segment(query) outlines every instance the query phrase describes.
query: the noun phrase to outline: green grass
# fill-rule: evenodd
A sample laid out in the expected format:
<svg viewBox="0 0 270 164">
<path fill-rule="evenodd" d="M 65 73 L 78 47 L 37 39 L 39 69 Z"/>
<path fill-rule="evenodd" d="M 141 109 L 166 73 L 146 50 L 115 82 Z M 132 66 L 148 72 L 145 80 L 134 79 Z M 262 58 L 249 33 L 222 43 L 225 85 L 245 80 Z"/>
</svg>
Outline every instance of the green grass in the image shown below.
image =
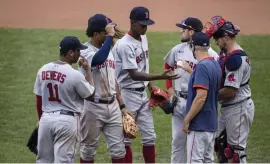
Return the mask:
<svg viewBox="0 0 270 164">
<path fill-rule="evenodd" d="M 87 40 L 84 31 L 80 31 L 31 29 L 10 29 L 0 28 L 0 55 L 1 59 L 0 64 L 0 112 L 0 162 L 24 163 L 35 162 L 35 157 L 26 147 L 27 140 L 37 121 L 35 106 L 35 98 L 32 92 L 37 70 L 44 64 L 58 58 L 58 49 L 59 41 L 66 35 L 73 35 L 77 36 L 83 41 Z M 248 161 L 253 163 L 258 162 L 263 163 L 270 162 L 269 149 L 270 151 L 270 132 L 268 129 L 269 125 L 268 121 L 270 114 L 269 105 L 269 94 L 270 90 L 267 86 L 270 82 L 270 74 L 268 73 L 270 69 L 270 59 L 268 46 L 270 42 L 270 36 L 257 36 L 240 36 L 238 40 L 240 44 L 247 52 L 250 57 L 253 69 L 251 78 L 252 96 L 255 102 L 255 117 L 249 138 L 248 147 Z M 162 71 L 163 67 L 163 58 L 166 54 L 174 45 L 179 43 L 179 33 L 148 33 L 150 60 L 150 73 L 156 73 Z M 169 163 L 171 152 L 171 117 L 162 113 L 161 109 L 156 109 L 154 113 L 155 127 L 157 135 L 157 142 L 156 146 L 157 156 L 157 162 L 162 163 Z M 102 137 L 95 162 L 110 162 L 108 151 L 104 142 L 104 138 Z M 140 137 L 133 141 L 134 158 L 134 162 L 143 162 L 141 151 Z M 164 81 L 156 81 L 155 83 L 164 89 Z"/>
</svg>

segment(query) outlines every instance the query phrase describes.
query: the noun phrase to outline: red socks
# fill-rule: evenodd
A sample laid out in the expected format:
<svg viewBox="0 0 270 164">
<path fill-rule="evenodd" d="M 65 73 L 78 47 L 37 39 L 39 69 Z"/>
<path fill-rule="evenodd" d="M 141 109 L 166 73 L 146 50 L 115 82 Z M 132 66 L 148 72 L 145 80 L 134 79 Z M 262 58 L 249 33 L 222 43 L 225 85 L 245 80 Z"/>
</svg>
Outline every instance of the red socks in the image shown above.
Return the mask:
<svg viewBox="0 0 270 164">
<path fill-rule="evenodd" d="M 155 151 L 155 147 L 154 145 L 152 146 L 143 146 L 142 149 L 145 163 L 155 163 L 155 155 L 156 157 Z M 112 163 L 132 163 L 132 150 L 130 146 L 125 146 L 126 152 L 126 156 L 123 158 L 117 159 L 113 159 L 112 157 Z M 94 160 L 90 161 L 82 160 L 84 159 L 80 158 L 80 163 L 94 163 Z"/>
<path fill-rule="evenodd" d="M 94 163 L 94 160 L 89 161 L 85 160 L 84 161 L 81 157 L 80 159 L 80 163 Z"/>
<path fill-rule="evenodd" d="M 151 146 L 143 146 L 143 154 L 145 163 L 155 163 L 155 146 L 153 145 Z"/>
<path fill-rule="evenodd" d="M 125 146 L 126 152 L 126 157 L 125 155 L 126 163 L 132 163 L 132 150 L 130 146 Z"/>
</svg>

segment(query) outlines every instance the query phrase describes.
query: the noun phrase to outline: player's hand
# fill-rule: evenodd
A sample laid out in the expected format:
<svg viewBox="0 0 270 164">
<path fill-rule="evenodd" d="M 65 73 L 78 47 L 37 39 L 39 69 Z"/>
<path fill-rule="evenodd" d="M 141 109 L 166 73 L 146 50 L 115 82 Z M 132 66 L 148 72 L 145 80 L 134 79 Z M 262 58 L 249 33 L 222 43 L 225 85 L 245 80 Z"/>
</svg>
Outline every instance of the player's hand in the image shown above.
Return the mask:
<svg viewBox="0 0 270 164">
<path fill-rule="evenodd" d="M 186 133 L 190 132 L 189 131 L 189 123 L 190 125 L 189 121 L 186 120 L 186 117 L 183 122 L 182 130 Z"/>
<path fill-rule="evenodd" d="M 167 80 L 172 80 L 180 78 L 181 77 L 177 74 L 173 74 L 175 73 L 171 70 L 166 70 L 161 74 L 161 78 L 166 80 L 169 79 Z"/>
<path fill-rule="evenodd" d="M 168 92 L 169 97 L 173 97 L 171 96 L 176 97 L 176 93 L 173 87 L 172 87 L 167 90 Z"/>
<path fill-rule="evenodd" d="M 190 73 L 192 73 L 193 70 L 192 69 L 189 64 L 185 61 L 181 60 L 177 61 L 177 66 Z"/>
<path fill-rule="evenodd" d="M 152 90 L 157 90 L 159 87 L 152 85 L 148 87 L 149 92 L 152 93 L 154 91 Z"/>
<path fill-rule="evenodd" d="M 122 111 L 123 115 L 131 115 L 131 114 L 128 110 L 127 108 L 123 108 Z"/>
<path fill-rule="evenodd" d="M 90 66 L 88 62 L 85 58 L 81 56 L 78 62 L 79 66 L 83 68 L 83 69 L 87 71 L 88 70 L 90 70 Z"/>
<path fill-rule="evenodd" d="M 110 23 L 106 25 L 105 29 L 107 33 L 107 35 L 114 36 L 115 34 L 115 28 L 116 24 L 114 23 Z"/>
</svg>

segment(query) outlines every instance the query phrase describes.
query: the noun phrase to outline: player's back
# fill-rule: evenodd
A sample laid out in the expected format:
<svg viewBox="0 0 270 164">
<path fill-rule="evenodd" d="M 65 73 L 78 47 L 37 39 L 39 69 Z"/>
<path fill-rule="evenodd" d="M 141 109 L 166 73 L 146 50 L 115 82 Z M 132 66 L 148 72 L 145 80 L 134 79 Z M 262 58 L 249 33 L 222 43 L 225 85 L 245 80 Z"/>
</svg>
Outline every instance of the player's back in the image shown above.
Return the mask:
<svg viewBox="0 0 270 164">
<path fill-rule="evenodd" d="M 50 62 L 52 63 L 45 64 L 38 72 L 35 86 L 34 93 L 42 97 L 42 110 L 45 112 L 51 112 L 55 111 L 66 110 L 71 111 L 76 113 L 80 113 L 82 109 L 83 102 L 83 98 L 90 96 L 93 93 L 88 93 L 87 89 L 82 95 L 78 93 L 82 93 L 83 85 L 86 85 L 79 80 L 85 77 L 78 71 L 72 68 L 69 64 L 65 63 L 55 62 Z M 94 88 L 89 84 L 90 90 L 94 90 Z"/>
</svg>

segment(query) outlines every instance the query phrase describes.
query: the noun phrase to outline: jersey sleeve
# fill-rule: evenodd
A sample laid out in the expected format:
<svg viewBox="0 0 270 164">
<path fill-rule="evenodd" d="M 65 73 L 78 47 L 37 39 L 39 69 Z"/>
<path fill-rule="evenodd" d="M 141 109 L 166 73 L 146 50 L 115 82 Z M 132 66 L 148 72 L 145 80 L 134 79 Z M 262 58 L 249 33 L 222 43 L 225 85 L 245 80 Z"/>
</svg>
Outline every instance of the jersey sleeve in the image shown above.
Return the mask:
<svg viewBox="0 0 270 164">
<path fill-rule="evenodd" d="M 176 52 L 175 48 L 172 48 L 167 54 L 164 58 L 164 60 L 170 67 L 174 67 L 175 63 L 175 52 Z"/>
<path fill-rule="evenodd" d="M 118 55 L 120 56 L 118 57 L 122 59 L 122 68 L 125 69 L 137 69 L 138 67 L 136 60 L 136 56 L 134 52 L 130 46 L 122 44 L 119 44 L 116 50 Z"/>
<path fill-rule="evenodd" d="M 41 81 L 40 76 L 40 72 L 42 71 L 38 71 L 35 82 L 34 86 L 34 90 L 33 93 L 39 96 L 42 96 Z"/>
<path fill-rule="evenodd" d="M 215 51 L 210 47 L 208 51 L 209 56 L 214 57 L 215 60 L 217 61 L 219 57 L 218 53 Z"/>
<path fill-rule="evenodd" d="M 199 64 L 198 64 L 196 68 L 195 75 L 194 74 L 194 79 L 193 88 L 201 88 L 207 90 L 209 89 L 209 83 L 210 85 L 208 72 L 205 65 Z"/>
<path fill-rule="evenodd" d="M 226 74 L 225 83 L 224 81 L 224 86 L 232 87 L 237 88 L 239 88 L 241 84 L 243 76 L 243 72 L 241 68 L 242 66 L 240 68 L 234 71 L 227 71 L 229 70 L 225 69 Z"/>
<path fill-rule="evenodd" d="M 76 71 L 76 75 L 74 79 L 75 79 L 75 84 L 74 84 L 76 92 L 80 95 L 80 97 L 84 98 L 84 99 L 90 96 L 94 93 L 95 88 L 88 83 L 90 82 L 87 82 L 85 78 L 81 73 L 77 72 Z"/>
</svg>

